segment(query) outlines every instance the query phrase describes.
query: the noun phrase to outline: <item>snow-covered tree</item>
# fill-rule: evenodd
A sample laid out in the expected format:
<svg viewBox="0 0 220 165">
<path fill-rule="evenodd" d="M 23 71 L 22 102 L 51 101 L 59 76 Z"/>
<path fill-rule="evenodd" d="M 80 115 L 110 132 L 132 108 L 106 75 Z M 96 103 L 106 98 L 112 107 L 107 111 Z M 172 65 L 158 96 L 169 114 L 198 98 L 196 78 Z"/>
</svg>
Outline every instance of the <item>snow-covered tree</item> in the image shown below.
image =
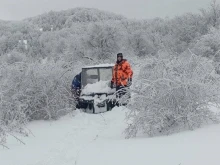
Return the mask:
<svg viewBox="0 0 220 165">
<path fill-rule="evenodd" d="M 129 107 L 131 110 L 127 117 L 129 124 L 127 130 L 126 128 L 127 137 L 131 137 L 136 136 L 139 132 L 143 132 L 151 136 L 155 136 L 161 134 L 168 134 L 189 129 L 191 130 L 197 128 L 210 121 L 214 122 L 218 121 L 216 114 L 209 109 L 211 105 L 215 106 L 219 106 L 220 102 L 220 85 L 219 83 L 220 77 L 216 74 L 212 63 L 205 58 L 194 55 L 186 55 L 182 57 L 172 57 L 148 59 L 145 66 L 141 70 L 138 79 L 139 80 L 134 86 L 134 95 Z"/>
<path fill-rule="evenodd" d="M 216 62 L 220 62 L 220 30 L 212 28 L 208 34 L 202 36 L 196 43 L 192 49 L 193 52 L 204 57 L 211 59 Z"/>
<path fill-rule="evenodd" d="M 220 5 L 215 1 L 217 0 L 212 0 L 208 9 L 202 9 L 200 10 L 205 21 L 207 26 L 210 27 L 210 26 L 213 27 L 218 27 L 220 24 Z"/>
<path fill-rule="evenodd" d="M 101 23 L 93 24 L 89 27 L 89 33 L 87 39 L 86 37 L 87 42 L 86 42 L 89 53 L 90 56 L 97 59 L 101 61 L 112 59 L 112 55 L 116 54 L 118 52 L 119 48 L 119 44 L 122 37 L 116 26 L 115 27 L 114 22 L 113 22 L 109 21 L 111 22 L 106 22 L 106 24 Z"/>
</svg>

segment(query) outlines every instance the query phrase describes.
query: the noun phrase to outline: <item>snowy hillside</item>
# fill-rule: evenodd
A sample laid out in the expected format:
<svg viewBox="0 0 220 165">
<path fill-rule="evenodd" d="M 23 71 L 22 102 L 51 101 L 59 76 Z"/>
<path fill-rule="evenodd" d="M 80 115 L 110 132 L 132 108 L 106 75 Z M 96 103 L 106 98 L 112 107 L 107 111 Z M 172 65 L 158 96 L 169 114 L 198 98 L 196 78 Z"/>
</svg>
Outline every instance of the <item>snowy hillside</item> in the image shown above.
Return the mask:
<svg viewBox="0 0 220 165">
<path fill-rule="evenodd" d="M 78 8 L 57 12 L 51 12 L 21 21 L 0 21 L 0 165 L 137 165 L 220 165 L 220 159 L 218 151 L 220 147 L 220 126 L 213 123 L 220 123 L 219 111 L 211 112 L 209 106 L 220 106 L 220 5 L 214 2 L 208 7 L 197 14 L 186 14 L 170 19 L 157 18 L 150 20 L 137 20 L 129 19 L 117 14 L 101 11 L 96 9 Z M 118 53 L 123 53 L 123 58 L 128 60 L 133 70 L 132 85 L 128 91 L 132 93 L 128 109 L 121 107 L 116 107 L 111 111 L 101 114 L 89 114 L 76 110 L 77 103 L 71 90 L 73 77 L 83 71 L 81 67 L 116 63 Z M 82 94 L 90 94 L 101 88 L 105 92 L 113 93 L 109 83 L 112 78 L 112 72 L 109 77 L 102 82 L 93 84 L 93 78 L 98 76 L 92 74 Z M 126 64 L 121 75 L 121 81 L 131 80 L 128 75 L 130 67 Z M 143 132 L 153 137 L 151 138 L 141 135 Z M 130 115 L 125 119 L 125 113 L 131 111 Z M 105 97 L 99 97 L 101 104 Z M 26 133 L 29 137 L 22 137 Z"/>
<path fill-rule="evenodd" d="M 57 12 L 53 11 L 51 11 L 35 17 L 25 19 L 24 22 L 33 24 L 38 26 L 39 27 L 43 28 L 43 30 L 50 31 L 51 29 L 51 25 L 53 25 L 53 30 L 60 30 L 64 28 L 68 28 L 74 26 L 74 23 L 82 23 L 97 22 L 102 21 L 117 20 L 121 21 L 122 20 L 126 20 L 126 18 L 121 15 L 116 14 L 109 12 L 91 8 L 73 8 L 75 9 L 71 9 Z"/>
<path fill-rule="evenodd" d="M 79 111 L 75 111 L 74 116 L 64 116 L 60 121 L 46 122 L 40 121 L 29 124 L 28 128 L 31 129 L 35 137 L 22 138 L 26 145 L 21 144 L 13 139 L 9 139 L 8 145 L 11 150 L 0 148 L 0 164 L 3 165 L 83 165 L 114 165 L 118 164 L 123 165 L 132 165 L 136 164 L 141 165 L 205 165 L 209 164 L 214 165 L 219 165 L 220 163 L 219 155 L 218 151 L 220 147 L 219 139 L 220 137 L 220 126 L 218 125 L 207 126 L 206 128 L 200 129 L 192 132 L 188 131 L 170 136 L 151 138 L 144 138 L 140 137 L 135 139 L 125 139 L 123 133 L 122 133 L 126 126 L 124 119 L 127 110 L 123 107 L 115 108 L 111 111 L 103 114 L 99 114 L 95 115 L 91 114 L 87 114 Z"/>
</svg>

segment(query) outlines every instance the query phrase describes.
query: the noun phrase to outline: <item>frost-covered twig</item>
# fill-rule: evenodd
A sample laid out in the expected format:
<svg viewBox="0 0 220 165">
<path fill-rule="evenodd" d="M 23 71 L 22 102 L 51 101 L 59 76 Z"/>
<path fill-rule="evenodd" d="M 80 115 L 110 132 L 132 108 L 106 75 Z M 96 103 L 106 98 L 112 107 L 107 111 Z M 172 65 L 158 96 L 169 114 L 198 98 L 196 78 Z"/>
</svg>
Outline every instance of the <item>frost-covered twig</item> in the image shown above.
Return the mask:
<svg viewBox="0 0 220 165">
<path fill-rule="evenodd" d="M 10 135 L 20 142 L 24 145 L 26 144 L 22 141 L 22 140 L 18 138 L 14 135 L 10 133 L 7 133 Z"/>
</svg>

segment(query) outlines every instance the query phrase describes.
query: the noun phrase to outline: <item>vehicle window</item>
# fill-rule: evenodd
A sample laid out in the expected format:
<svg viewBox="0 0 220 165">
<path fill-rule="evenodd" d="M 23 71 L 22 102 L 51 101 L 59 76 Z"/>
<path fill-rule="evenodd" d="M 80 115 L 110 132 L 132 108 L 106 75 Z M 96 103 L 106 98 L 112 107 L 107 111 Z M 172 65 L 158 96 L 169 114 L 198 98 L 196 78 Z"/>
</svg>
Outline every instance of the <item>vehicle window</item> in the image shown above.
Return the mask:
<svg viewBox="0 0 220 165">
<path fill-rule="evenodd" d="M 100 76 L 100 80 L 107 81 L 109 80 L 110 81 L 112 77 L 112 68 L 101 68 L 100 70 L 99 68 Z"/>
<path fill-rule="evenodd" d="M 98 70 L 96 69 L 88 69 L 86 72 L 86 77 L 87 83 L 85 84 L 92 84 L 98 82 Z"/>
</svg>

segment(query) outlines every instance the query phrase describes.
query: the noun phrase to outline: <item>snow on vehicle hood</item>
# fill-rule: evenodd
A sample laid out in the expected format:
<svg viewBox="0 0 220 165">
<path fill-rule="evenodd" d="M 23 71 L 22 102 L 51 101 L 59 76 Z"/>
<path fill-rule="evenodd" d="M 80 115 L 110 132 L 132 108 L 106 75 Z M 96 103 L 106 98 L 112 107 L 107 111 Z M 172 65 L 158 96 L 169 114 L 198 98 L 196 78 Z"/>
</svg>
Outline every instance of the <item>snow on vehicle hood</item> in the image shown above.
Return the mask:
<svg viewBox="0 0 220 165">
<path fill-rule="evenodd" d="M 108 86 L 110 86 L 110 81 L 101 81 L 103 80 L 100 81 L 93 84 L 87 84 L 82 91 L 83 96 L 84 95 L 88 95 L 94 93 L 114 93 L 115 91 L 115 89 L 112 89 Z"/>
</svg>

